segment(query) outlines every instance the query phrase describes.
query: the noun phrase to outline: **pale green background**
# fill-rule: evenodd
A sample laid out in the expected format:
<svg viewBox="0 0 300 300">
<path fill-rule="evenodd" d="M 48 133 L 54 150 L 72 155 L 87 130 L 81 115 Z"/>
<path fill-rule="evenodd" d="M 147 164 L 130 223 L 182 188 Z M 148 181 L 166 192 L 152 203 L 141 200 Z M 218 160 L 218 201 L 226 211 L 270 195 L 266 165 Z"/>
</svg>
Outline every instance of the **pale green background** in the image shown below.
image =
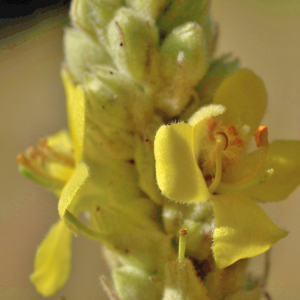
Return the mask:
<svg viewBox="0 0 300 300">
<path fill-rule="evenodd" d="M 38 300 L 44 298 L 35 292 L 27 278 L 32 270 L 34 255 L 38 245 L 50 227 L 57 219 L 57 200 L 43 189 L 18 174 L 15 159 L 16 154 L 38 139 L 59 129 L 66 126 L 66 115 L 62 85 L 60 81 L 59 70 L 63 58 L 62 49 L 62 29 L 61 25 L 66 17 L 66 10 L 53 10 L 29 20 L 22 24 L 13 24 L 0 32 L 2 38 L 0 59 L 0 117 L 1 121 L 0 134 L 1 138 L 0 147 L 1 196 L 0 207 L 0 300 Z M 232 52 L 240 58 L 243 67 L 249 67 L 262 77 L 267 87 L 270 101 L 263 125 L 268 125 L 270 139 L 300 139 L 300 34 L 300 2 L 296 0 L 263 0 L 258 1 L 240 0 L 214 0 L 213 5 L 213 17 L 220 25 L 220 41 L 217 53 Z M 274 300 L 300 300 L 299 272 L 300 268 L 300 228 L 299 224 L 300 206 L 299 189 L 290 196 L 288 200 L 278 204 L 271 204 L 262 206 L 276 223 L 290 232 L 289 236 L 273 248 L 273 262 L 269 288 Z M 101 258 L 99 245 L 83 237 L 74 238 L 73 267 L 69 282 L 57 295 L 48 299 L 59 299 L 63 295 L 68 300 L 106 300 L 97 276 L 104 272 L 104 263 Z M 263 258 L 259 258 L 252 268 L 255 272 L 259 272 L 258 264 Z M 37 32 L 38 27 L 43 29 Z"/>
</svg>

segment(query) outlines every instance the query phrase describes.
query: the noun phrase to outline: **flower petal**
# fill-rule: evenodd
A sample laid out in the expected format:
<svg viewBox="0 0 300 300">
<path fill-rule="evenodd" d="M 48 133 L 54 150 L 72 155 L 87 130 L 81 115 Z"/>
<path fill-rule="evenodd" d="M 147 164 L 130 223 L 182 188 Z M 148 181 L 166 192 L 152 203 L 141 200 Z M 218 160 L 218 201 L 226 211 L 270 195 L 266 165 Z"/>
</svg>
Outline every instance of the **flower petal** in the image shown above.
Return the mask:
<svg viewBox="0 0 300 300">
<path fill-rule="evenodd" d="M 39 293 L 44 296 L 51 296 L 64 286 L 69 277 L 71 266 L 71 243 L 72 233 L 60 219 L 52 228 L 39 247 L 36 254 L 33 274 L 30 277 L 31 282 L 33 283 Z"/>
<path fill-rule="evenodd" d="M 213 204 L 215 220 L 215 229 L 213 235 L 214 238 L 213 251 L 218 268 L 225 268 L 240 259 L 253 257 L 266 251 L 279 240 L 288 235 L 287 232 L 281 229 L 271 221 L 259 206 L 244 194 L 232 194 L 230 195 L 211 196 L 211 199 Z"/>
<path fill-rule="evenodd" d="M 165 196 L 172 200 L 182 202 L 199 202 L 207 200 L 210 195 L 200 169 L 197 164 L 194 153 L 194 128 L 188 124 L 183 123 L 179 123 L 160 127 L 156 135 L 154 143 L 154 150 L 156 162 L 156 174 L 158 185 Z"/>
<path fill-rule="evenodd" d="M 88 177 L 89 175 L 88 167 L 83 163 L 78 163 L 71 177 L 64 187 L 62 191 L 61 196 L 59 200 L 58 207 L 59 214 L 62 220 L 64 221 L 65 219 L 65 215 L 66 211 L 72 209 L 74 206 L 77 194 L 83 184 Z M 73 229 L 71 225 L 69 224 L 72 229 Z"/>
<path fill-rule="evenodd" d="M 46 144 L 59 153 L 72 157 L 73 156 L 72 151 L 72 142 L 69 135 L 67 131 L 63 130 L 61 130 L 51 135 L 46 137 L 47 142 L 48 143 Z M 46 161 L 46 167 L 49 174 L 54 177 L 64 181 L 67 182 L 71 175 L 74 169 L 74 168 L 67 164 L 62 164 L 61 162 L 49 161 L 51 162 Z"/>
<path fill-rule="evenodd" d="M 269 147 L 268 153 L 264 167 L 265 169 L 272 168 L 274 169 L 274 175 L 269 181 L 259 186 L 247 189 L 246 192 L 248 195 L 256 200 L 265 201 L 280 201 L 286 199 L 300 183 L 300 141 L 290 141 L 279 140 L 272 143 Z"/>
<path fill-rule="evenodd" d="M 83 89 L 79 86 L 74 85 L 71 80 L 70 76 L 64 68 L 61 75 L 64 85 L 66 95 L 67 99 L 67 107 L 69 124 L 69 128 L 73 143 L 74 147 L 75 161 L 78 162 L 81 160 L 82 155 L 84 138 L 85 122 L 85 99 Z"/>
<path fill-rule="evenodd" d="M 223 105 L 228 109 L 221 117 L 225 125 L 248 125 L 251 127 L 250 131 L 250 135 L 254 133 L 257 128 L 260 124 L 262 118 L 265 112 L 267 104 L 267 95 L 264 84 L 258 76 L 248 69 L 241 69 L 233 74 L 223 81 L 217 91 L 214 99 L 214 103 Z"/>
<path fill-rule="evenodd" d="M 257 186 L 245 189 L 244 192 L 255 200 L 265 202 L 281 201 L 287 198 L 300 183 L 300 141 L 279 140 L 272 142 L 269 146 L 268 154 L 265 161 L 261 168 L 261 172 L 270 169 L 274 169 L 274 174 L 270 180 Z M 237 164 L 228 166 L 221 182 L 234 184 L 238 180 L 251 173 L 259 161 L 261 154 L 261 150 L 257 149 L 256 151 L 246 154 L 239 159 Z"/>
</svg>

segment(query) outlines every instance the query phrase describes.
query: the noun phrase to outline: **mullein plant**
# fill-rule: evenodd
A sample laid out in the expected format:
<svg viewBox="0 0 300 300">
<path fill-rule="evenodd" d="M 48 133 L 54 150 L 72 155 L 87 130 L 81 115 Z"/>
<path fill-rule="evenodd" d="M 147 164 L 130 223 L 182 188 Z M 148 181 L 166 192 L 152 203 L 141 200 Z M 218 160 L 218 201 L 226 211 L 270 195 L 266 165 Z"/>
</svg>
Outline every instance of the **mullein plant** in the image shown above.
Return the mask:
<svg viewBox="0 0 300 300">
<path fill-rule="evenodd" d="M 65 59 L 61 73 L 67 100 L 69 131 L 63 130 L 44 138 L 18 155 L 17 159 L 21 173 L 51 191 L 57 196 L 59 217 L 38 248 L 31 280 L 39 293 L 45 296 L 51 296 L 64 286 L 70 274 L 72 236 L 79 232 L 103 244 L 103 253 L 111 271 L 111 279 L 101 277 L 101 282 L 112 300 L 256 300 L 268 295 L 265 289 L 266 278 L 259 279 L 251 278 L 246 270 L 249 259 L 267 251 L 288 233 L 274 224 L 256 202 L 275 202 L 285 199 L 300 183 L 300 141 L 278 141 L 268 143 L 268 127 L 260 124 L 267 105 L 267 94 L 262 80 L 250 69 L 240 69 L 238 60 L 228 56 L 214 57 L 219 27 L 211 20 L 210 0 L 74 0 L 71 7 L 72 27 L 66 28 L 64 38 Z"/>
</svg>

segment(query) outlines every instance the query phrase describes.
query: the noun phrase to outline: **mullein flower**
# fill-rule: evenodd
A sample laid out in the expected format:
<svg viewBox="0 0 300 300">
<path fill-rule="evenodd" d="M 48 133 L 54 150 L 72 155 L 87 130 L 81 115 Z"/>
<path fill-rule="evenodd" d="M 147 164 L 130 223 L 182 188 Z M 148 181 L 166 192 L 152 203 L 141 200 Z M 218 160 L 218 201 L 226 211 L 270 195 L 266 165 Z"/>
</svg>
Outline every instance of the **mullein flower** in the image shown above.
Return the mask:
<svg viewBox="0 0 300 300">
<path fill-rule="evenodd" d="M 280 239 L 286 236 L 287 232 L 281 229 L 274 224 L 254 201 L 276 201 L 283 200 L 295 187 L 295 173 L 298 160 L 296 153 L 300 148 L 300 142 L 277 141 L 269 145 L 268 140 L 267 128 L 259 125 L 265 110 L 267 97 L 262 81 L 250 70 L 243 69 L 226 78 L 217 90 L 213 104 L 201 108 L 185 123 L 177 123 L 160 127 L 156 135 L 154 149 L 155 153 L 157 182 L 163 194 L 171 200 L 184 203 L 199 202 L 210 200 L 213 206 L 215 222 L 213 237 L 214 241 L 212 248 L 216 264 L 220 268 L 225 268 L 240 259 L 252 257 L 264 252 Z M 250 140 L 255 131 L 255 144 L 260 148 L 252 153 L 246 153 Z M 298 184 L 299 173 L 296 178 Z"/>
<path fill-rule="evenodd" d="M 17 159 L 21 173 L 30 178 L 54 192 L 55 195 L 60 198 L 58 208 L 61 219 L 53 226 L 39 247 L 36 254 L 34 267 L 34 271 L 30 278 L 31 281 L 42 295 L 47 296 L 52 295 L 63 286 L 68 279 L 71 267 L 71 248 L 72 228 L 64 225 L 66 210 L 68 209 L 77 216 L 81 210 L 80 205 L 69 206 L 76 192 L 80 187 L 88 176 L 88 170 L 85 164 L 81 162 L 82 156 L 82 149 L 84 137 L 84 97 L 82 89 L 71 85 L 67 75 L 63 72 L 63 79 L 66 91 L 70 133 L 72 137 L 65 131 L 61 131 L 47 137 L 38 143 L 37 147 L 29 147 L 24 154 L 19 154 Z"/>
</svg>

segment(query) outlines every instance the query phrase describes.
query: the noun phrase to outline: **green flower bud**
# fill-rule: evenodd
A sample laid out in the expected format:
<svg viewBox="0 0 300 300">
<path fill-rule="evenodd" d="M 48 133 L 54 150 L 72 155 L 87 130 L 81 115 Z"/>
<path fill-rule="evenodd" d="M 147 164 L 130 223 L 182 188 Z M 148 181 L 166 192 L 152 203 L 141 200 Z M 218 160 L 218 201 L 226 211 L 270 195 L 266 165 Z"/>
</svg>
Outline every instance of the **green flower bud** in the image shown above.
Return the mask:
<svg viewBox="0 0 300 300">
<path fill-rule="evenodd" d="M 155 274 L 148 273 L 140 269 L 134 267 L 128 266 L 123 267 L 119 268 L 112 271 L 112 276 L 117 293 L 123 300 L 147 300 L 160 299 L 163 287 L 163 283 L 159 277 Z"/>
<path fill-rule="evenodd" d="M 210 0 L 196 0 L 198 1 L 190 0 L 181 1 L 175 0 L 171 0 L 167 5 L 163 14 L 158 18 L 157 23 L 162 32 L 166 34 L 170 32 L 175 28 L 187 22 L 196 22 L 202 26 L 206 30 L 210 31 L 210 29 L 203 25 L 207 25 L 211 26 L 207 20 L 210 13 Z"/>
<path fill-rule="evenodd" d="M 91 68 L 96 64 L 113 65 L 111 58 L 103 46 L 102 46 L 87 34 L 83 31 L 76 29 L 70 28 L 66 28 L 64 36 L 64 48 L 65 60 L 69 70 L 73 76 L 74 80 L 77 82 L 81 82 L 85 71 L 89 70 Z"/>
<path fill-rule="evenodd" d="M 137 11 L 141 13 L 146 17 L 149 17 L 153 19 L 156 19 L 164 8 L 165 8 L 165 4 L 166 0 L 146 0 L 148 1 L 140 0 L 129 0 L 126 2 L 130 5 L 129 6 L 133 8 Z"/>
<path fill-rule="evenodd" d="M 70 14 L 73 22 L 76 26 L 81 28 L 86 31 L 95 36 L 97 36 L 97 30 L 106 25 L 114 16 L 115 10 L 122 5 L 122 1 L 120 0 L 73 0 Z"/>
<path fill-rule="evenodd" d="M 139 82 L 143 81 L 147 67 L 151 66 L 151 52 L 153 48 L 158 46 L 158 32 L 151 19 L 146 19 L 132 9 L 122 8 L 117 13 L 115 17 L 108 26 L 107 31 L 107 37 L 110 48 L 110 52 L 119 70 L 127 74 L 136 81 Z"/>
<path fill-rule="evenodd" d="M 206 52 L 206 47 L 202 29 L 197 23 L 188 23 L 176 29 L 167 37 L 162 46 L 161 51 L 161 56 L 162 64 L 161 71 L 164 85 L 161 89 L 157 96 L 156 102 L 157 106 L 171 117 L 179 115 L 188 103 L 191 97 L 196 95 L 194 88 L 204 76 L 208 66 L 208 58 Z"/>
<path fill-rule="evenodd" d="M 169 79 L 174 79 L 174 74 L 177 74 L 179 68 L 183 68 L 183 75 L 189 86 L 195 86 L 204 76 L 208 67 L 208 61 L 206 51 L 205 38 L 201 27 L 196 23 L 188 23 L 175 29 L 166 39 L 163 44 L 161 49 L 162 61 L 162 71 L 165 77 Z M 178 60 L 182 59 L 182 61 Z"/>
</svg>

